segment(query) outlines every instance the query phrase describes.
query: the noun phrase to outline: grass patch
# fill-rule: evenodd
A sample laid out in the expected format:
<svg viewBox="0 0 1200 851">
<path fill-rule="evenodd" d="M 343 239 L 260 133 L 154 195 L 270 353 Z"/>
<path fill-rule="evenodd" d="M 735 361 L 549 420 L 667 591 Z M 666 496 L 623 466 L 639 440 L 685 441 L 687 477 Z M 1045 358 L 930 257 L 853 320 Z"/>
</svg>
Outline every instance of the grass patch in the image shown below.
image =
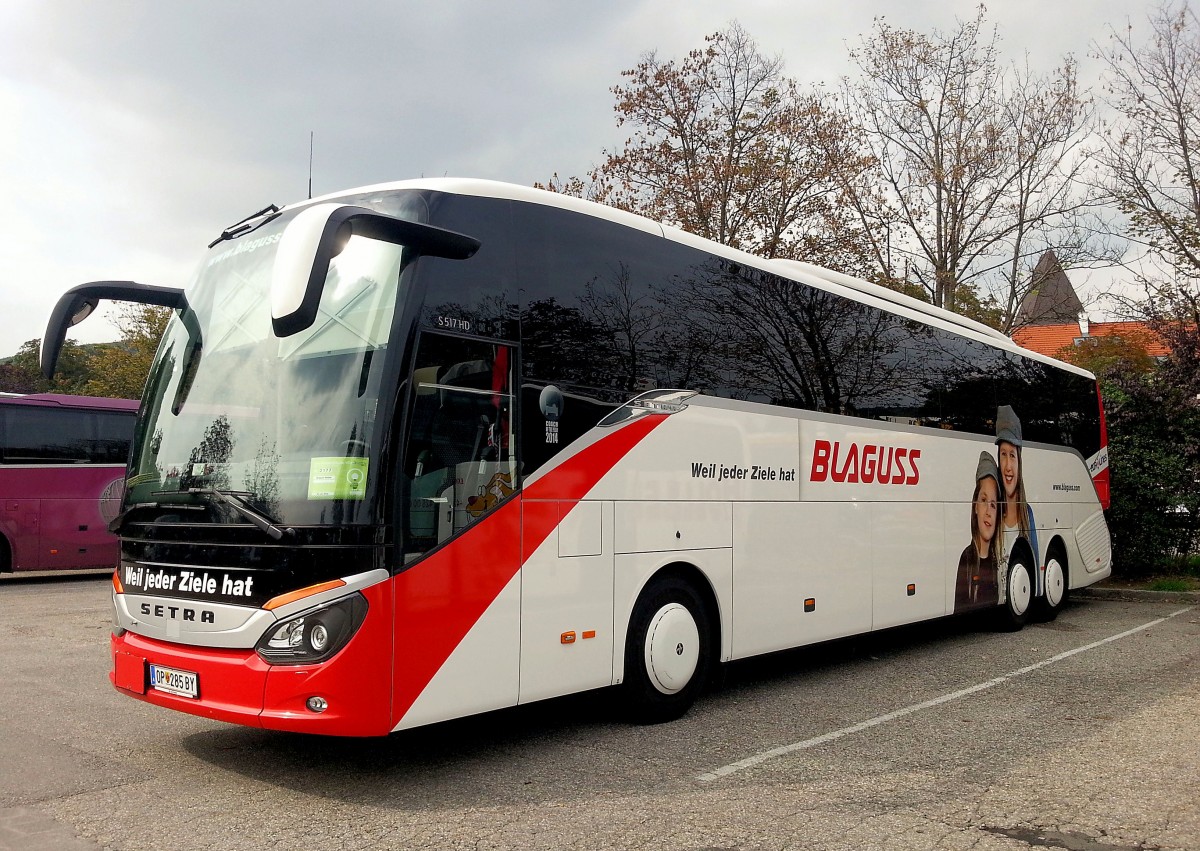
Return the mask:
<svg viewBox="0 0 1200 851">
<path fill-rule="evenodd" d="M 1154 591 L 1177 592 L 1183 592 L 1195 590 L 1196 586 L 1196 582 L 1187 578 L 1179 577 L 1165 577 L 1152 580 L 1148 585 L 1148 590 Z"/>
</svg>

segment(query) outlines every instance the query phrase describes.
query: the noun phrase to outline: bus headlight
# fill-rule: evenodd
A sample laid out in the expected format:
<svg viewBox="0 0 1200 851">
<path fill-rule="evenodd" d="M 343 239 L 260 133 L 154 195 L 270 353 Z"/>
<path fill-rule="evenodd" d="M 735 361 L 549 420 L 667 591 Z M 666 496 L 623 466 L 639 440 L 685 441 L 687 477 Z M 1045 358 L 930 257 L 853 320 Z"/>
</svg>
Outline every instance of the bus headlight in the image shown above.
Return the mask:
<svg viewBox="0 0 1200 851">
<path fill-rule="evenodd" d="M 262 636 L 255 648 L 259 656 L 268 664 L 305 664 L 323 661 L 337 653 L 349 640 L 363 622 L 369 605 L 361 594 L 356 593 L 326 605 L 301 613 L 274 625 Z"/>
</svg>

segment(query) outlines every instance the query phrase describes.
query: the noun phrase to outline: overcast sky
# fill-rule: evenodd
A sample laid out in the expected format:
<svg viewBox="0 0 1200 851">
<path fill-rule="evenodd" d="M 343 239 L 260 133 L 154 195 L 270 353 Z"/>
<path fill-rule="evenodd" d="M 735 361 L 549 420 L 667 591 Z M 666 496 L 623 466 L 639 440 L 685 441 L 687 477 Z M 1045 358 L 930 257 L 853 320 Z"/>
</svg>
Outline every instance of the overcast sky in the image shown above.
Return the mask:
<svg viewBox="0 0 1200 851">
<path fill-rule="evenodd" d="M 767 54 L 781 54 L 788 74 L 804 83 L 835 83 L 850 70 L 846 53 L 882 14 L 896 27 L 944 31 L 973 16 L 976 2 L 793 1 L 621 0 L 599 3 L 562 0 L 395 2 L 376 0 L 240 2 L 53 2 L 49 0 L 2 0 L 0 15 L 0 358 L 42 333 L 54 301 L 67 288 L 89 280 L 122 279 L 182 287 L 207 243 L 226 226 L 271 202 L 281 205 L 307 197 L 310 131 L 314 134 L 313 195 L 389 180 L 426 176 L 472 176 L 529 184 L 552 175 L 582 175 L 623 138 L 614 121 L 610 89 L 646 50 L 677 58 L 736 17 Z M 987 20 L 998 25 L 1006 58 L 1019 59 L 1027 50 L 1033 67 L 1047 71 L 1067 52 L 1084 61 L 1084 78 L 1097 69 L 1085 54 L 1128 18 L 1142 31 L 1153 3 L 1142 0 L 992 0 Z M 99 315 L 71 333 L 82 342 L 115 339 L 117 332 Z M 1071 280 L 1086 291 L 1088 274 L 1077 271 Z"/>
</svg>

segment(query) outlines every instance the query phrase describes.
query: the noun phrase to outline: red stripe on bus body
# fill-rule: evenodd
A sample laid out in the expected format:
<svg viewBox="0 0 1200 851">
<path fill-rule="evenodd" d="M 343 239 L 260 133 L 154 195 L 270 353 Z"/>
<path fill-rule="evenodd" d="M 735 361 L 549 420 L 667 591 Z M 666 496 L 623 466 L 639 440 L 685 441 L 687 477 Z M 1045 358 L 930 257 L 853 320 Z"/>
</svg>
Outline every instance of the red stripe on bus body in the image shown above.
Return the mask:
<svg viewBox="0 0 1200 851">
<path fill-rule="evenodd" d="M 559 511 L 521 510 L 525 501 L 581 499 L 652 430 L 667 418 L 663 415 L 647 415 L 633 421 L 567 459 L 474 526 L 467 533 L 394 578 L 395 608 L 393 718 L 397 722 L 402 719 L 455 649 L 514 576 L 525 559 L 535 551 L 556 528 L 561 519 Z"/>
</svg>

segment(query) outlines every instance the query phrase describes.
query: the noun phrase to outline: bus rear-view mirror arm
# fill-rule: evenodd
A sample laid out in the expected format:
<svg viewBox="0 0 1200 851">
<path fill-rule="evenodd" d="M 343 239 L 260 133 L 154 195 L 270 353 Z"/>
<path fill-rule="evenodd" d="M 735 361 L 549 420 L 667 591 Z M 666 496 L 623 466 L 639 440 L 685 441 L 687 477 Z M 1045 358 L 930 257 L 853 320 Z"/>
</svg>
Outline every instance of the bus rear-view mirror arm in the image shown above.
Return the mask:
<svg viewBox="0 0 1200 851">
<path fill-rule="evenodd" d="M 281 338 L 303 331 L 314 323 L 331 262 L 343 249 L 352 236 L 357 235 L 408 247 L 418 254 L 453 259 L 468 259 L 480 248 L 479 240 L 463 234 L 416 222 L 401 219 L 359 206 L 324 203 L 301 210 L 287 226 L 279 242 L 271 283 L 271 313 L 274 333 Z"/>
<path fill-rule="evenodd" d="M 105 299 L 169 307 L 182 310 L 187 307 L 187 300 L 182 289 L 141 284 L 130 281 L 97 281 L 79 285 L 69 290 L 61 296 L 51 314 L 40 350 L 40 364 L 43 375 L 48 379 L 53 376 L 67 331 L 71 327 L 80 323 L 92 313 L 100 300 Z"/>
</svg>

